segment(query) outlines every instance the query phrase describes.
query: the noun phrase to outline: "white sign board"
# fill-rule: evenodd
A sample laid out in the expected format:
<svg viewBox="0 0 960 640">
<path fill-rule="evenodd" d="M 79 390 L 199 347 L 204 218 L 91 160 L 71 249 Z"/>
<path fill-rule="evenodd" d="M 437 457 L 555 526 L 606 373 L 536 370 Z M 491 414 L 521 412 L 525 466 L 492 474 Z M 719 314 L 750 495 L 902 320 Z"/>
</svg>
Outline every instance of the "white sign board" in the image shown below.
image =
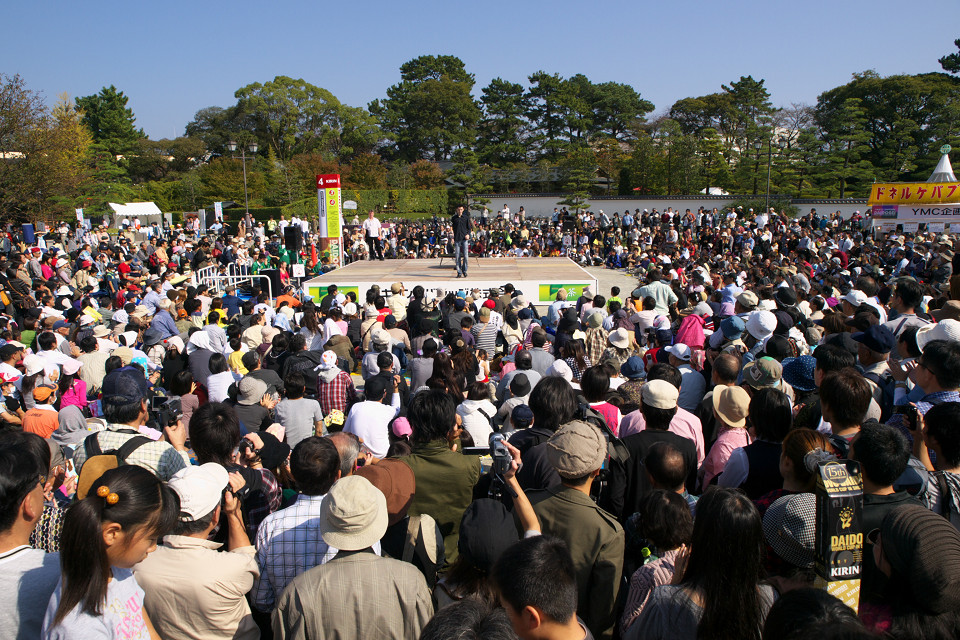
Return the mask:
<svg viewBox="0 0 960 640">
<path fill-rule="evenodd" d="M 357 210 L 358 206 L 356 202 L 351 200 L 343 201 L 342 208 L 345 209 Z"/>
<path fill-rule="evenodd" d="M 305 269 L 305 265 L 301 264 L 293 264 L 292 267 L 292 273 L 293 277 L 300 278 L 304 278 L 306 274 Z"/>
<path fill-rule="evenodd" d="M 932 222 L 927 224 L 927 231 L 935 233 L 943 233 L 945 230 L 945 222 Z"/>
</svg>

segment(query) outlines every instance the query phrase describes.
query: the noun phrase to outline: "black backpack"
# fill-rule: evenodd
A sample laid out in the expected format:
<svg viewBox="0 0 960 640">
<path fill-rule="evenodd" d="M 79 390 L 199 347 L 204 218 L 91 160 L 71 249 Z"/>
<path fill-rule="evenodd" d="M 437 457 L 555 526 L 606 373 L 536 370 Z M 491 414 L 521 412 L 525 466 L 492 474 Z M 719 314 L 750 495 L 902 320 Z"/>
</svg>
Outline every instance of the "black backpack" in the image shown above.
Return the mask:
<svg viewBox="0 0 960 640">
<path fill-rule="evenodd" d="M 894 397 L 896 386 L 896 381 L 890 376 L 883 377 L 873 372 L 863 374 L 865 378 L 871 381 L 877 385 L 881 392 L 880 406 L 881 412 L 880 422 L 886 422 L 893 413 L 894 401 Z"/>
</svg>

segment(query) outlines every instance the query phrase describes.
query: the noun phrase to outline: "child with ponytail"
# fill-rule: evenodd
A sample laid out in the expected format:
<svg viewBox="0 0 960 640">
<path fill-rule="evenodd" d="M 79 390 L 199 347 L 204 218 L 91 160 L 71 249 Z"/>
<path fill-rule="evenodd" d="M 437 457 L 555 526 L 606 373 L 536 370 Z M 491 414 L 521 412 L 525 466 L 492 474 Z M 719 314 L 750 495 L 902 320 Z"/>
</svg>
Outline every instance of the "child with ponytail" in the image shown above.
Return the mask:
<svg viewBox="0 0 960 640">
<path fill-rule="evenodd" d="M 43 625 L 43 638 L 50 640 L 91 639 L 159 639 L 143 607 L 144 593 L 135 580 L 131 568 L 156 549 L 157 539 L 172 528 L 179 515 L 179 500 L 175 493 L 150 472 L 138 466 L 124 466 L 106 471 L 94 484 L 86 497 L 69 508 L 64 518 L 60 544 L 61 580 L 50 600 Z"/>
</svg>

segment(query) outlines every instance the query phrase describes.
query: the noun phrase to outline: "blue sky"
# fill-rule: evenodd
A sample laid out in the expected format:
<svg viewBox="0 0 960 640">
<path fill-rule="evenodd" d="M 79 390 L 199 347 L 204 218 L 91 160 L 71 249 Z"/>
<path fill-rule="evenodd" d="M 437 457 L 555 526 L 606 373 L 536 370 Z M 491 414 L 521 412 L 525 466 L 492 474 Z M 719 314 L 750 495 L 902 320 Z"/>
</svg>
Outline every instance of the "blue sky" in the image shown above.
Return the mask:
<svg viewBox="0 0 960 640">
<path fill-rule="evenodd" d="M 236 0 L 230 3 L 175 0 L 161 3 L 102 1 L 89 2 L 8 2 L 4 8 L 6 30 L 0 42 L 0 73 L 23 75 L 29 88 L 42 92 L 51 105 L 62 91 L 73 97 L 96 93 L 102 86 L 113 84 L 126 93 L 140 125 L 153 138 L 178 136 L 200 107 L 233 105 L 236 88 L 284 74 L 327 88 L 344 103 L 364 107 L 398 81 L 400 64 L 421 54 L 451 54 L 460 57 L 477 80 L 475 93 L 497 76 L 526 85 L 526 76 L 540 69 L 567 77 L 581 72 L 595 82 L 611 80 L 630 84 L 662 112 L 678 99 L 713 92 L 744 74 L 765 79 L 774 104 L 815 103 L 818 93 L 848 81 L 852 73 L 872 68 L 884 75 L 938 71 L 937 58 L 954 50 L 960 6 L 956 0 L 930 0 L 915 4 L 882 0 L 812 0 L 802 3 L 773 0 L 728 0 L 721 2 L 573 2 L 569 0 L 490 0 L 481 3 L 425 1 L 406 3 L 379 0 L 312 2 Z"/>
</svg>

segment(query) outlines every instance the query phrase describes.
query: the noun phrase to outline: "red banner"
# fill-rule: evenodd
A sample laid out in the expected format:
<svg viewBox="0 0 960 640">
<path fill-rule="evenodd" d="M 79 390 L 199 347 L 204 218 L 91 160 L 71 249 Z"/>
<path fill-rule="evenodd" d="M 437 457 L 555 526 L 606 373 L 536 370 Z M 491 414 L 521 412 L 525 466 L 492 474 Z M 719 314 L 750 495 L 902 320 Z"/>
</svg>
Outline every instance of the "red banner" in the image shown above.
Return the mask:
<svg viewBox="0 0 960 640">
<path fill-rule="evenodd" d="M 341 187 L 339 174 L 325 174 L 316 176 L 317 184 L 317 189 L 341 188 Z"/>
</svg>

